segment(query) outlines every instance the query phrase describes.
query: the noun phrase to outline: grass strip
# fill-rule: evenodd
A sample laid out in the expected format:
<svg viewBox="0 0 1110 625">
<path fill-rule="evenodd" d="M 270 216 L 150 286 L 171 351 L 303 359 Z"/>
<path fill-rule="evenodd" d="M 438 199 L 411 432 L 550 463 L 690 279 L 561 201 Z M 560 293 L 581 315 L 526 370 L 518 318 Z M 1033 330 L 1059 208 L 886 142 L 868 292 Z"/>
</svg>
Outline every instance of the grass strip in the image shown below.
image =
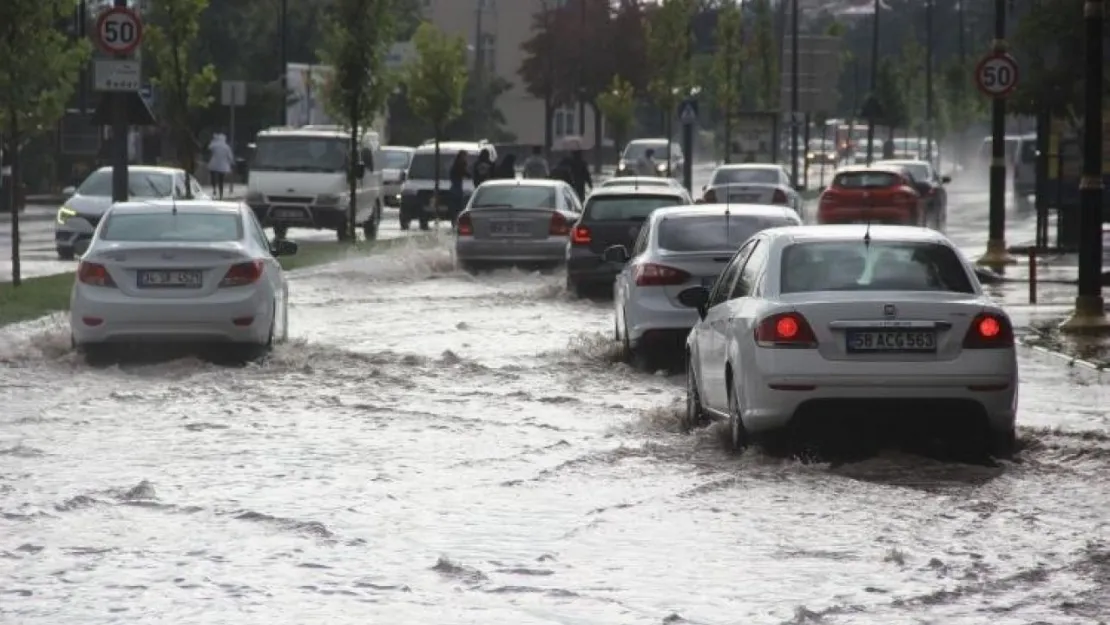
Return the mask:
<svg viewBox="0 0 1110 625">
<path fill-rule="evenodd" d="M 74 278 L 73 271 L 46 276 L 25 278 L 20 287 L 14 287 L 11 282 L 0 282 L 0 326 L 38 318 L 53 312 L 68 310 Z M 325 241 L 306 241 L 298 243 L 298 254 L 279 258 L 286 271 L 366 256 L 384 251 L 402 244 L 419 240 L 419 235 L 367 242 L 345 243 Z"/>
</svg>

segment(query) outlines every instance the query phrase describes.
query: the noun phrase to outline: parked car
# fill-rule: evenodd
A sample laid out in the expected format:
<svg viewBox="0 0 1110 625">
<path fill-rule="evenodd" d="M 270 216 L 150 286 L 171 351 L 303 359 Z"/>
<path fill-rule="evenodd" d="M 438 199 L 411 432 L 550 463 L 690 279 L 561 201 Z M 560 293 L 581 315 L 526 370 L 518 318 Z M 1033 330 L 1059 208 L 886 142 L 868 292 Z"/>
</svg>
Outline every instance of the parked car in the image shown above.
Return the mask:
<svg viewBox="0 0 1110 625">
<path fill-rule="evenodd" d="M 865 223 L 926 226 L 926 213 L 925 206 L 908 173 L 903 166 L 889 165 L 852 166 L 839 169 L 830 184 L 819 196 L 816 222 L 823 224 Z"/>
<path fill-rule="evenodd" d="M 619 244 L 608 247 L 604 254 L 605 260 L 624 265 L 614 282 L 615 334 L 626 356 L 640 367 L 651 369 L 667 354 L 680 354 L 688 332 L 698 319 L 694 311 L 678 302 L 678 293 L 692 285 L 711 285 L 737 249 L 750 237 L 762 229 L 801 224 L 799 217 L 790 208 L 752 204 L 725 205 L 724 204 L 660 208 L 650 215 L 631 249 Z"/>
<path fill-rule="evenodd" d="M 55 246 L 58 257 L 63 260 L 70 260 L 84 253 L 100 220 L 112 203 L 112 167 L 103 167 L 93 172 L 76 188 L 71 187 L 64 190 L 64 194 L 69 196 L 57 212 L 55 228 Z M 184 199 L 189 195 L 198 200 L 206 200 L 210 198 L 193 176 L 189 176 L 181 169 L 175 168 L 140 166 L 128 166 L 128 192 L 130 197 L 138 199 L 156 199 L 167 198 Z M 190 186 L 191 194 L 186 194 L 186 185 Z"/>
<path fill-rule="evenodd" d="M 945 187 L 952 179 L 948 176 L 941 176 L 933 166 L 927 160 L 890 160 L 878 162 L 877 165 L 889 165 L 903 168 L 909 174 L 911 184 L 922 198 L 925 210 L 925 222 L 927 226 L 941 231 L 945 231 L 947 220 L 947 191 Z"/>
<path fill-rule="evenodd" d="M 402 230 L 408 230 L 412 221 L 417 221 L 421 228 L 427 228 L 429 223 L 437 218 L 448 220 L 451 216 L 449 195 L 451 167 L 458 153 L 465 150 L 467 154 L 468 171 L 473 171 L 473 166 L 481 150 L 488 150 L 493 161 L 497 162 L 497 152 L 493 145 L 485 141 L 473 142 L 452 141 L 439 143 L 439 192 L 438 201 L 432 200 L 436 185 L 436 146 L 434 141 L 427 141 L 415 149 L 407 171 L 406 178 L 402 184 L 399 217 L 399 225 Z M 467 202 L 474 190 L 473 181 L 468 178 L 463 181 L 463 202 Z"/>
<path fill-rule="evenodd" d="M 804 414 L 881 414 L 897 420 L 917 415 L 936 420 L 952 415 L 958 417 L 972 443 L 1004 456 L 1013 450 L 1019 381 L 1011 320 L 1001 307 L 985 296 L 972 268 L 951 241 L 936 231 L 910 227 L 849 225 L 845 226 L 802 226 L 767 230 L 754 236 L 734 255 L 712 287 L 697 286 L 680 293 L 681 302 L 697 310 L 699 319 L 687 338 L 687 409 L 684 423 L 692 427 L 713 416 L 728 421 L 731 447 L 738 451 L 748 445 L 752 437 L 785 429 Z"/>
<path fill-rule="evenodd" d="M 407 176 L 407 171 L 415 149 L 414 147 L 385 145 L 381 148 L 383 187 L 383 205 L 399 209 L 401 201 L 401 188 Z"/>
<path fill-rule="evenodd" d="M 270 241 L 249 207 L 231 202 L 153 200 L 116 204 L 107 211 L 77 269 L 70 305 L 70 324 L 73 345 L 95 359 L 119 343 L 165 342 L 216 343 L 233 345 L 252 358 L 288 336 L 288 287 L 278 256 L 296 254 L 297 244 L 284 240 Z"/>
<path fill-rule="evenodd" d="M 536 265 L 551 267 L 564 264 L 565 252 L 572 226 L 579 218 L 582 208 L 572 188 L 563 181 L 539 179 L 501 179 L 484 182 L 473 193 L 467 206 L 456 221 L 456 257 L 460 267 L 471 271 L 485 267 L 512 265 Z"/>
</svg>

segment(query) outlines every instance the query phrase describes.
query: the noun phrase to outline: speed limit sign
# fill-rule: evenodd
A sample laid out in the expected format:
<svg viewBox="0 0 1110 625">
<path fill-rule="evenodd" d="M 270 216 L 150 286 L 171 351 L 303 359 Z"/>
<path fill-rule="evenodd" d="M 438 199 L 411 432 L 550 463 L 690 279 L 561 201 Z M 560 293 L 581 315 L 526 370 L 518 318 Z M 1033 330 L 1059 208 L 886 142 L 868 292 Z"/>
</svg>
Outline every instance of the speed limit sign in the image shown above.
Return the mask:
<svg viewBox="0 0 1110 625">
<path fill-rule="evenodd" d="M 1018 65 L 1014 57 L 1004 52 L 993 52 L 984 57 L 976 66 L 975 75 L 978 88 L 986 95 L 993 98 L 1005 98 L 1017 87 L 1019 76 Z"/>
<path fill-rule="evenodd" d="M 125 7 L 114 7 L 104 11 L 99 17 L 96 25 L 95 40 L 98 46 L 105 52 L 116 55 L 129 55 L 138 47 L 142 40 L 143 29 L 141 19 L 133 10 Z"/>
</svg>

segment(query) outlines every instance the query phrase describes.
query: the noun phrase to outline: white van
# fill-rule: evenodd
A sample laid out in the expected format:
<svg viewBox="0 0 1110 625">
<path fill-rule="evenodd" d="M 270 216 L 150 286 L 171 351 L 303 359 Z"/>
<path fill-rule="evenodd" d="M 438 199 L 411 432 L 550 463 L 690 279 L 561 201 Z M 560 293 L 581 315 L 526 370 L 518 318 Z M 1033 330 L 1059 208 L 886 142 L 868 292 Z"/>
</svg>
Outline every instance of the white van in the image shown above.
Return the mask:
<svg viewBox="0 0 1110 625">
<path fill-rule="evenodd" d="M 467 154 L 468 171 L 472 171 L 476 160 L 481 150 L 487 150 L 493 163 L 497 163 L 497 153 L 495 147 L 485 139 L 476 142 L 462 141 L 442 141 L 439 145 L 439 203 L 433 207 L 433 193 L 436 186 L 436 174 L 435 141 L 428 140 L 415 149 L 402 184 L 399 212 L 399 225 L 402 230 L 409 229 L 412 221 L 417 221 L 422 229 L 426 229 L 431 221 L 437 218 L 446 219 L 451 218 L 449 190 L 450 186 L 450 171 L 457 154 L 464 150 Z M 474 189 L 472 180 L 468 177 L 463 182 L 462 207 L 466 204 Z"/>
<path fill-rule="evenodd" d="M 339 126 L 307 126 L 299 127 L 275 127 L 259 132 L 255 141 L 249 169 L 247 201 L 262 224 L 273 229 L 277 238 L 284 238 L 289 227 L 335 230 L 340 241 L 346 240 L 349 204 L 350 130 Z M 367 240 L 376 237 L 382 214 L 381 142 L 378 133 L 365 130 L 359 139 L 361 167 L 354 172 L 358 179 L 356 225 L 362 228 Z"/>
<path fill-rule="evenodd" d="M 1013 196 L 1018 207 L 1024 210 L 1031 206 L 1031 198 L 1036 192 L 1037 137 L 1035 133 L 1021 136 L 1012 161 L 1013 174 L 1012 181 Z"/>
</svg>

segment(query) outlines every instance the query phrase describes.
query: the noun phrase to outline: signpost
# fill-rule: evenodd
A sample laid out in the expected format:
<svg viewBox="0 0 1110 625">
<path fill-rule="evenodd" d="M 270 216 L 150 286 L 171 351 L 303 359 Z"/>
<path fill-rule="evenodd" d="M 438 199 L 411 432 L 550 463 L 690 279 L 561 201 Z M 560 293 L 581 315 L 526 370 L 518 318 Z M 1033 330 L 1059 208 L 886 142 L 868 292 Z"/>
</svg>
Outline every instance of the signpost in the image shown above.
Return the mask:
<svg viewBox="0 0 1110 625">
<path fill-rule="evenodd" d="M 694 127 L 698 118 L 698 102 L 693 96 L 685 99 L 680 103 L 678 114 L 683 127 L 683 136 L 682 140 L 684 157 L 683 164 L 683 177 L 684 185 L 688 191 L 692 191 L 693 138 Z"/>
<path fill-rule="evenodd" d="M 1005 98 L 1011 94 L 1018 85 L 1019 75 L 1018 65 L 1013 56 L 1004 52 L 993 52 L 986 55 L 977 65 L 975 71 L 975 77 L 978 88 L 986 95 L 993 98 Z"/>
<path fill-rule="evenodd" d="M 1017 86 L 1019 77 L 1017 61 L 1005 50 L 1005 0 L 996 0 L 995 47 L 983 57 L 975 67 L 975 81 L 980 91 L 992 99 L 992 153 L 989 183 L 989 233 L 986 252 L 977 262 L 999 272 L 1004 266 L 1016 262 L 1009 256 L 1005 241 L 1005 187 L 1006 175 L 1005 136 L 1006 99 Z"/>
<path fill-rule="evenodd" d="M 94 85 L 96 90 L 105 93 L 106 102 L 110 104 L 113 154 L 112 196 L 113 202 L 128 201 L 128 174 L 130 117 L 131 99 L 141 100 L 139 93 L 143 86 L 140 62 L 132 57 L 142 43 L 143 29 L 142 22 L 138 14 L 126 6 L 126 0 L 114 0 L 114 6 L 103 11 L 98 18 L 93 36 L 96 46 L 111 57 L 94 60 Z"/>
<path fill-rule="evenodd" d="M 223 81 L 221 84 L 221 104 L 229 107 L 229 142 L 233 151 L 235 148 L 236 108 L 246 105 L 246 91 L 247 89 L 245 81 Z"/>
<path fill-rule="evenodd" d="M 104 11 L 98 18 L 95 33 L 95 40 L 97 47 L 109 54 L 124 56 L 132 54 L 141 43 L 143 34 L 142 22 L 137 13 L 125 6 L 121 6 L 117 5 Z"/>
</svg>

